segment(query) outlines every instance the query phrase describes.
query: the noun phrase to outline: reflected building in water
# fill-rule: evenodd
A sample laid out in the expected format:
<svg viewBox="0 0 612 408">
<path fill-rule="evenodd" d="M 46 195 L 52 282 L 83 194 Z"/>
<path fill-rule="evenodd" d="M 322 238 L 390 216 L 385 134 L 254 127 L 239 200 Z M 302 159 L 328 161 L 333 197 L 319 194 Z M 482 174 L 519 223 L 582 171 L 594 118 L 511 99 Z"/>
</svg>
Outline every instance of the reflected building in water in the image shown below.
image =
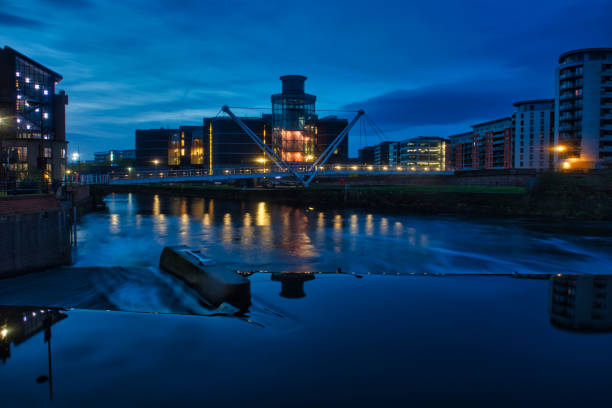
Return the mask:
<svg viewBox="0 0 612 408">
<path fill-rule="evenodd" d="M 291 299 L 302 298 L 306 296 L 304 288 L 304 283 L 315 279 L 314 275 L 310 273 L 273 273 L 271 276 L 271 280 L 281 282 L 281 289 L 280 296 Z"/>
<path fill-rule="evenodd" d="M 22 307 L 0 306 L 0 358 L 4 364 L 11 355 L 11 342 L 14 346 L 18 346 L 43 330 L 49 330 L 52 325 L 68 317 L 67 314 L 55 309 L 43 309 L 31 307 Z"/>
<path fill-rule="evenodd" d="M 550 278 L 549 299 L 549 312 L 551 324 L 555 327 L 571 331 L 588 332 L 612 332 L 612 276 L 606 275 L 556 275 Z"/>
</svg>

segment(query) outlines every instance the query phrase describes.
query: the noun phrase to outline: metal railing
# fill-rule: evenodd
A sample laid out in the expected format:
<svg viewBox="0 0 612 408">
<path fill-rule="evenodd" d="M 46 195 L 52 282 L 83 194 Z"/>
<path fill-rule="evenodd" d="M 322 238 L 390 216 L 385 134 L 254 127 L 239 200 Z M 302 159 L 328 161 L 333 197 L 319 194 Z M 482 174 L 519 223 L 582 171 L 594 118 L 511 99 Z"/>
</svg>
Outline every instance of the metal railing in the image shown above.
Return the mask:
<svg viewBox="0 0 612 408">
<path fill-rule="evenodd" d="M 109 175 L 109 181 L 115 180 L 136 179 L 168 179 L 194 177 L 203 177 L 207 176 L 223 178 L 225 176 L 259 175 L 265 177 L 269 174 L 272 177 L 279 174 L 291 174 L 288 169 L 281 169 L 275 166 L 268 167 L 247 167 L 217 168 L 210 172 L 208 170 L 196 169 L 175 170 L 171 169 L 139 169 L 121 173 L 115 173 L 111 178 Z M 398 165 L 394 166 L 386 165 L 359 165 L 332 164 L 316 167 L 321 175 L 338 173 L 347 174 L 353 173 L 364 175 L 371 173 L 406 174 L 437 173 L 445 171 L 439 167 L 424 167 L 406 166 Z M 311 173 L 307 165 L 301 165 L 299 166 L 291 166 L 292 170 L 299 174 L 308 175 Z"/>
<path fill-rule="evenodd" d="M 63 183 L 65 185 L 89 185 L 104 184 L 108 184 L 111 178 L 110 174 L 85 174 L 77 175 L 67 174 L 64 176 Z"/>
</svg>

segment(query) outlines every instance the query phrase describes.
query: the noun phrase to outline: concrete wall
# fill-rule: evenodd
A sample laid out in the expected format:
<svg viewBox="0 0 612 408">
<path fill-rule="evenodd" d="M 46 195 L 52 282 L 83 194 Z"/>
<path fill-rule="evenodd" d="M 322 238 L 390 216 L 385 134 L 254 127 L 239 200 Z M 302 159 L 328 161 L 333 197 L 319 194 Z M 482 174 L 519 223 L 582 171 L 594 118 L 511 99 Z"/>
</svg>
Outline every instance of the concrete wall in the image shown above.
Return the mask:
<svg viewBox="0 0 612 408">
<path fill-rule="evenodd" d="M 71 240 L 70 236 L 71 226 L 70 211 L 58 208 L 49 208 L 45 210 L 30 212 L 3 212 L 0 216 L 0 278 L 9 276 L 71 263 Z M 29 205 L 35 205 L 31 201 Z"/>
</svg>

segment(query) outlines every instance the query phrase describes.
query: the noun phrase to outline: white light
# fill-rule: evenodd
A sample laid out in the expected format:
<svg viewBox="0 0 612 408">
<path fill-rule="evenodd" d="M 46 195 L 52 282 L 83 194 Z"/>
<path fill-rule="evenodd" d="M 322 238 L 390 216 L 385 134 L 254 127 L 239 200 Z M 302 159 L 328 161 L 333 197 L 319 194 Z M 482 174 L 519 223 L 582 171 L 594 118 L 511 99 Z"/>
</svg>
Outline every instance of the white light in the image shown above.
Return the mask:
<svg viewBox="0 0 612 408">
<path fill-rule="evenodd" d="M 31 128 L 31 125 L 28 124 L 26 127 L 28 130 Z"/>
<path fill-rule="evenodd" d="M 20 72 L 17 72 L 15 73 L 16 77 L 20 77 Z"/>
<path fill-rule="evenodd" d="M 40 89 L 40 85 L 39 84 L 35 84 L 35 88 L 36 90 Z"/>
<path fill-rule="evenodd" d="M 17 99 L 21 99 L 22 97 L 22 95 L 18 94 L 17 97 Z"/>
<path fill-rule="evenodd" d="M 44 118 L 47 119 L 48 119 L 48 113 L 45 112 L 43 115 Z"/>
<path fill-rule="evenodd" d="M 28 83 L 30 82 L 30 78 L 28 77 L 26 77 L 25 82 Z"/>
<path fill-rule="evenodd" d="M 19 118 L 18 117 L 16 121 L 18 122 L 16 123 L 21 123 L 21 119 Z"/>
<path fill-rule="evenodd" d="M 44 95 L 48 95 L 48 90 L 45 89 L 43 92 Z"/>
<path fill-rule="evenodd" d="M 0 332 L 0 337 L 3 339 L 5 339 L 8 333 L 8 332 L 7 328 L 3 328 Z"/>
<path fill-rule="evenodd" d="M 72 160 L 75 161 L 78 159 L 79 155 L 79 154 L 75 152 L 76 153 L 72 153 Z"/>
</svg>

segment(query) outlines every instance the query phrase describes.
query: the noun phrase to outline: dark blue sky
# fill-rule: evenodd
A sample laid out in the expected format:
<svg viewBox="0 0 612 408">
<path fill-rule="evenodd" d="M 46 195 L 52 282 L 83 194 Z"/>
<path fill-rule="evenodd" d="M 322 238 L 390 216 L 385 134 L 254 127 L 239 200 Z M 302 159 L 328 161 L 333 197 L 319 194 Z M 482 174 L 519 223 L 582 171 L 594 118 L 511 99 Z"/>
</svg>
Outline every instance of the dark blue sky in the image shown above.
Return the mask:
<svg viewBox="0 0 612 408">
<path fill-rule="evenodd" d="M 446 136 L 469 129 L 469 124 L 511 114 L 514 100 L 553 97 L 553 74 L 558 54 L 570 49 L 612 45 L 612 0 L 503 1 L 475 0 L 414 2 L 405 1 L 310 1 L 306 2 L 268 1 L 125 0 L 119 1 L 85 0 L 0 0 L 0 47 L 7 44 L 65 76 L 59 87 L 69 93 L 68 134 L 73 150 L 78 145 L 85 159 L 97 150 L 134 147 L 134 129 L 200 123 L 203 116 L 216 115 L 222 105 L 268 107 L 270 94 L 280 91 L 279 75 L 298 73 L 308 76 L 307 91 L 316 95 L 318 108 L 363 107 L 392 140 L 424 135 Z M 352 132 L 351 155 L 359 146 L 359 132 Z M 377 143 L 377 137 L 368 136 L 368 144 Z"/>
</svg>

